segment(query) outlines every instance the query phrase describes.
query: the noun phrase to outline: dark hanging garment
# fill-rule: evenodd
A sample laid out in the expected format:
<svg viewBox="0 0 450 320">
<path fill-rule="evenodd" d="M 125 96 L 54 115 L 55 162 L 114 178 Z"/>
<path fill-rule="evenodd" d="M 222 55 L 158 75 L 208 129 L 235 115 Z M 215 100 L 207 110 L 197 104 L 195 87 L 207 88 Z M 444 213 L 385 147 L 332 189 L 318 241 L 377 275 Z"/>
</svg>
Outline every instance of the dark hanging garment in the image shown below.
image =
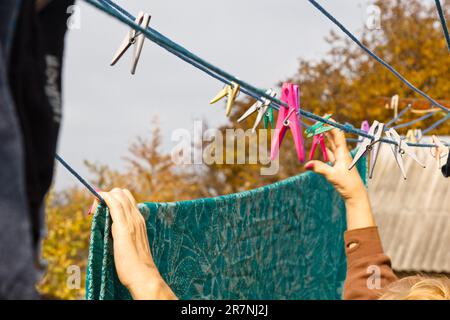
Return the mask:
<svg viewBox="0 0 450 320">
<path fill-rule="evenodd" d="M 62 70 L 65 34 L 67 29 L 67 22 L 70 16 L 67 12 L 69 6 L 73 5 L 74 0 L 58 0 L 52 1 L 37 13 L 35 0 L 28 0 L 23 2 L 19 16 L 10 58 L 9 78 L 12 95 L 14 100 L 23 136 L 25 150 L 26 180 L 29 212 L 31 221 L 34 249 L 37 250 L 42 234 L 44 219 L 44 200 L 52 182 L 54 166 L 54 161 L 61 118 L 61 92 Z"/>
<path fill-rule="evenodd" d="M 449 177 L 450 175 L 450 151 L 449 153 L 446 165 L 443 166 L 441 170 L 442 170 L 442 175 L 443 173 L 444 177 Z"/>
<path fill-rule="evenodd" d="M 18 117 L 11 95 L 8 76 L 10 49 L 13 41 L 17 15 L 21 6 L 19 0 L 0 0 L 0 165 L 0 270 L 0 300 L 9 299 L 36 299 L 38 295 L 35 289 L 35 284 L 37 279 L 33 261 L 32 243 L 30 230 L 31 226 L 28 212 L 25 182 L 25 158 L 22 134 Z"/>
</svg>

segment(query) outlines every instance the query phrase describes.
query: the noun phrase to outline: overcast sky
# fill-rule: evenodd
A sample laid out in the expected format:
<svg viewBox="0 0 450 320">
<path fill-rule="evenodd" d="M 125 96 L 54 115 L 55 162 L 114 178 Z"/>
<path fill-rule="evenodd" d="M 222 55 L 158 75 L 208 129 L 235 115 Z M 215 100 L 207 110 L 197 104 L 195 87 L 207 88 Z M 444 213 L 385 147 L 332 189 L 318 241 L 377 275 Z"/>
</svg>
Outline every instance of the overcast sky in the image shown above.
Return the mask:
<svg viewBox="0 0 450 320">
<path fill-rule="evenodd" d="M 219 126 L 227 121 L 222 105 L 209 106 L 208 101 L 222 88 L 222 84 L 189 65 L 147 40 L 135 76 L 130 76 L 131 57 L 129 53 L 114 67 L 109 66 L 110 59 L 129 29 L 81 0 L 81 29 L 71 30 L 67 38 L 64 83 L 64 116 L 58 152 L 83 175 L 90 177 L 82 162 L 86 159 L 109 165 L 114 168 L 123 168 L 128 146 L 138 135 L 149 136 L 151 118 L 158 115 L 164 138 L 164 148 L 168 151 L 173 144 L 170 139 L 173 130 L 179 128 L 191 130 L 195 119 L 206 119 L 211 126 Z M 231 0 L 223 1 L 201 0 L 182 1 L 154 0 L 125 0 L 117 2 L 135 15 L 141 9 L 152 15 L 151 26 L 163 34 L 215 65 L 260 88 L 271 88 L 279 81 L 295 73 L 299 58 L 320 59 L 329 48 L 323 38 L 335 27 L 306 0 Z M 352 31 L 360 35 L 366 19 L 367 0 L 321 0 L 320 3 L 332 13 Z M 78 183 L 58 165 L 55 182 L 58 189 Z"/>
</svg>

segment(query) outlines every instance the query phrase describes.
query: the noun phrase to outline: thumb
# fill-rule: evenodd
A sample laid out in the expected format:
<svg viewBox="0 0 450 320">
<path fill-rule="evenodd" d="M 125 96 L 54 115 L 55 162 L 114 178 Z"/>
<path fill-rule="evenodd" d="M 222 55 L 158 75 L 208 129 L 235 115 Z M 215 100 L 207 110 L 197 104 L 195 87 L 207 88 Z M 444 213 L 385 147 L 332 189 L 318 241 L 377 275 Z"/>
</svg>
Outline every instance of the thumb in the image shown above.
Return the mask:
<svg viewBox="0 0 450 320">
<path fill-rule="evenodd" d="M 326 177 L 327 178 L 331 176 L 332 172 L 332 167 L 327 164 L 324 163 L 324 162 L 316 160 L 312 160 L 314 161 L 310 161 L 305 164 L 305 169 L 322 175 Z"/>
</svg>

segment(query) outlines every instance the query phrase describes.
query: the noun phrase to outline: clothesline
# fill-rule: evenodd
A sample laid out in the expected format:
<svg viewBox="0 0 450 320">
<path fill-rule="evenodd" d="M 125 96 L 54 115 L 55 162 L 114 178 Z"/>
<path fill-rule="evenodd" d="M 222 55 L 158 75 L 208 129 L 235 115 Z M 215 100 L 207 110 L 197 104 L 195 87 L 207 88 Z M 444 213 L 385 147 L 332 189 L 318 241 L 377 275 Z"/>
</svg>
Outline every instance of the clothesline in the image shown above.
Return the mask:
<svg viewBox="0 0 450 320">
<path fill-rule="evenodd" d="M 263 90 L 257 88 L 239 79 L 202 59 L 158 32 L 150 27 L 145 29 L 135 23 L 135 17 L 119 6 L 112 1 L 108 0 L 84 0 L 88 3 L 121 21 L 137 31 L 143 34 L 149 39 L 158 45 L 190 64 L 206 73 L 212 77 L 228 85 L 235 83 L 239 84 L 242 92 L 255 99 L 261 101 L 268 98 L 271 102 L 271 107 L 278 110 L 282 107 L 289 108 L 287 104 L 269 95 Z M 429 132 L 450 118 L 450 109 L 443 106 L 426 94 L 417 88 L 392 67 L 366 47 L 337 20 L 314 0 L 307 0 L 312 4 L 328 18 L 334 23 L 369 55 L 385 67 L 409 87 L 437 107 L 448 113 L 445 117 L 426 129 Z M 366 138 L 373 139 L 374 137 L 361 130 L 355 129 L 352 125 L 347 123 L 343 125 L 318 116 L 301 108 L 298 113 L 309 119 L 321 122 L 345 131 L 345 132 L 358 135 Z M 103 203 L 105 202 L 95 189 L 58 155 L 56 155 L 56 159 L 70 172 L 94 195 Z M 418 147 L 437 147 L 433 144 L 408 143 L 409 146 Z M 396 145 L 397 143 L 389 139 L 381 138 L 382 142 Z M 397 119 L 393 119 L 390 123 L 394 123 Z M 398 115 L 397 120 L 402 115 Z"/>
<path fill-rule="evenodd" d="M 435 0 L 436 6 L 441 23 L 441 24 L 446 41 L 449 52 L 450 50 L 450 37 L 446 21 L 445 14 L 443 10 L 441 5 L 440 0 Z"/>
<path fill-rule="evenodd" d="M 208 68 L 207 73 L 218 80 L 228 84 L 235 82 L 239 84 L 243 89 L 241 91 L 255 99 L 260 100 L 264 98 L 268 99 L 272 101 L 272 106 L 277 110 L 281 107 L 289 107 L 285 103 L 268 95 L 265 91 L 257 88 L 237 78 L 200 58 L 161 34 L 152 28 L 145 29 L 135 23 L 135 17 L 119 6 L 112 1 L 108 0 L 85 0 L 85 1 L 145 35 L 149 39 L 157 44 L 195 67 L 199 68 L 203 71 Z M 323 118 L 301 108 L 300 114 L 310 119 L 324 123 L 343 130 L 348 133 L 354 134 L 371 139 L 375 138 L 361 130 L 357 129 L 350 125 L 343 125 Z M 410 146 L 417 147 L 435 147 L 435 145 L 427 144 L 409 143 Z M 396 144 L 395 142 L 384 137 L 381 141 L 390 144 Z"/>
</svg>

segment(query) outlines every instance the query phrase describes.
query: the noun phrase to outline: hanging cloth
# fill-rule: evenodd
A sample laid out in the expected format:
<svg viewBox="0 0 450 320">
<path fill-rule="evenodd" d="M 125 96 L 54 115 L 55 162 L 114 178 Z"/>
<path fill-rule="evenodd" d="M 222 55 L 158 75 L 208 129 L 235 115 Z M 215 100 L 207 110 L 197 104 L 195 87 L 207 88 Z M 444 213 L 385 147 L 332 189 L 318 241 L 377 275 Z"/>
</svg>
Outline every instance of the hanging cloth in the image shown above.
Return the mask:
<svg viewBox="0 0 450 320">
<path fill-rule="evenodd" d="M 346 215 L 344 202 L 334 188 L 322 176 L 308 172 L 280 182 L 250 191 L 212 198 L 170 203 L 146 203 L 138 206 L 145 219 L 153 258 L 162 276 L 180 299 L 340 299 L 346 268 L 343 234 L 346 229 Z M 86 299 L 131 299 L 129 292 L 121 284 L 115 271 L 111 230 L 111 220 L 107 208 L 99 207 L 93 220 L 87 272 Z M 366 161 L 358 161 L 358 169 L 366 183 L 367 174 Z"/>
</svg>

